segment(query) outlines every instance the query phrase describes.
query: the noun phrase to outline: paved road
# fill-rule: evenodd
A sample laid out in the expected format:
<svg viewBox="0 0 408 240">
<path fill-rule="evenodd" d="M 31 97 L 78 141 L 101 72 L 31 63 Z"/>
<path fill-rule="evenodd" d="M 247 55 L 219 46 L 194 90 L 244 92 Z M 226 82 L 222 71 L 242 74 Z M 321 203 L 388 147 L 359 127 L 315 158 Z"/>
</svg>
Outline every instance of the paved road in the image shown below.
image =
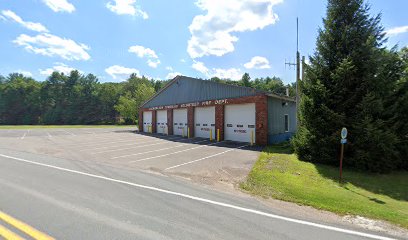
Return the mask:
<svg viewBox="0 0 408 240">
<path fill-rule="evenodd" d="M 275 215 L 272 209 L 268 208 L 249 197 L 234 196 L 218 192 L 187 182 L 163 176 L 115 168 L 78 161 L 67 160 L 41 155 L 4 149 L 0 149 L 0 210 L 17 219 L 57 239 L 208 239 L 344 239 L 386 239 L 379 236 L 345 229 L 316 224 Z M 12 230 L 13 226 L 5 226 Z"/>
</svg>

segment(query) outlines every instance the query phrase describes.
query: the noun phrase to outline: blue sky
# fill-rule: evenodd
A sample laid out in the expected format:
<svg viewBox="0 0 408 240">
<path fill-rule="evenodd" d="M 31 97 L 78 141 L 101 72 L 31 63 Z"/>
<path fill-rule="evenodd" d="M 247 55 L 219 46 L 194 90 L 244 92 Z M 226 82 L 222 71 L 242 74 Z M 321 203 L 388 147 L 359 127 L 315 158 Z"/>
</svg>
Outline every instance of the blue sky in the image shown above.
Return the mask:
<svg viewBox="0 0 408 240">
<path fill-rule="evenodd" d="M 179 74 L 194 77 L 208 78 L 213 76 L 233 78 L 238 78 L 246 71 L 253 77 L 279 76 L 287 83 L 294 81 L 295 73 L 294 69 L 285 68 L 284 61 L 294 61 L 296 48 L 296 17 L 299 16 L 300 54 L 307 56 L 313 54 L 318 28 L 322 26 L 322 19 L 325 15 L 326 1 L 320 0 L 224 0 L 171 0 L 86 0 L 0 0 L 0 49 L 1 55 L 0 74 L 5 75 L 11 72 L 21 72 L 32 76 L 38 80 L 44 80 L 52 70 L 67 72 L 74 68 L 84 73 L 92 73 L 98 76 L 101 82 L 112 81 L 116 82 L 123 81 L 132 71 L 156 79 L 167 79 Z M 408 45 L 408 19 L 406 12 L 408 1 L 404 0 L 385 1 L 381 0 L 370 0 L 372 14 L 382 12 L 382 24 L 389 33 L 388 48 L 397 44 L 401 47 Z"/>
</svg>

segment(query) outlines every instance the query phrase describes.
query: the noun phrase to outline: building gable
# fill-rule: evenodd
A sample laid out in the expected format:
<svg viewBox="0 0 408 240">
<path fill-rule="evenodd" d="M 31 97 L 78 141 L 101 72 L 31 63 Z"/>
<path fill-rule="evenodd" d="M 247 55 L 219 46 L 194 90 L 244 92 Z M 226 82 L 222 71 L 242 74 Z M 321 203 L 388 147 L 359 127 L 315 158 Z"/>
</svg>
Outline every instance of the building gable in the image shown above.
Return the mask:
<svg viewBox="0 0 408 240">
<path fill-rule="evenodd" d="M 258 95 L 264 92 L 250 88 L 223 84 L 207 80 L 203 80 L 181 76 L 177 76 L 166 86 L 149 100 L 143 104 L 142 108 L 147 108 L 166 105 L 180 104 L 201 101 L 214 100 L 221 99 L 242 97 Z"/>
</svg>

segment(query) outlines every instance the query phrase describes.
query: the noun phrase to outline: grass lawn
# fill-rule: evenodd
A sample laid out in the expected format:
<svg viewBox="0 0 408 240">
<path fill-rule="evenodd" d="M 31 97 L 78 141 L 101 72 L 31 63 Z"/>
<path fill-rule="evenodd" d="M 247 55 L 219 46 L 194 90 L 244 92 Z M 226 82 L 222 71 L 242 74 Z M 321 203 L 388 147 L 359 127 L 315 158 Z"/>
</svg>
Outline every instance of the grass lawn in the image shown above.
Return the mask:
<svg viewBox="0 0 408 240">
<path fill-rule="evenodd" d="M 0 129 L 33 129 L 52 128 L 104 128 L 131 127 L 136 127 L 136 125 L 0 125 Z"/>
<path fill-rule="evenodd" d="M 250 173 L 246 181 L 241 184 L 241 188 L 255 195 L 279 199 L 330 211 L 343 215 L 347 214 L 363 216 L 375 219 L 381 219 L 408 228 L 408 172 L 396 172 L 389 174 L 371 174 L 343 169 L 344 184 L 339 185 L 338 180 L 338 168 L 329 166 L 299 161 L 297 157 L 292 151 L 288 143 L 265 148 Z"/>
</svg>

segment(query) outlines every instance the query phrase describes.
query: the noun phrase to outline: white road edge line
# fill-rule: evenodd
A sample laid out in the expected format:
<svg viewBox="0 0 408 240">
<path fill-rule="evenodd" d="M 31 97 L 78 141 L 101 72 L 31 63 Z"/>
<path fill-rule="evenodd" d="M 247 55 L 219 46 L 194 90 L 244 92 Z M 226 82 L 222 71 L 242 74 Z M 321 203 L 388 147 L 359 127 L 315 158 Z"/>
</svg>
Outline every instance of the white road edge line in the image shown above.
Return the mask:
<svg viewBox="0 0 408 240">
<path fill-rule="evenodd" d="M 116 179 L 94 174 L 79 171 L 38 162 L 10 156 L 6 155 L 0 154 L 0 156 L 5 158 L 12 159 L 17 161 L 29 163 L 35 165 L 46 167 L 62 171 L 73 173 L 90 177 L 123 184 L 139 188 L 167 194 L 177 196 L 188 199 L 196 201 L 223 207 L 263 216 L 270 218 L 277 219 L 285 221 L 314 227 L 343 233 L 375 239 L 382 240 L 394 240 L 394 239 L 378 235 L 355 231 L 327 225 L 291 218 L 269 213 L 253 209 L 242 207 L 235 205 L 212 200 L 172 191 L 140 184 L 129 182 L 122 180 Z"/>
<path fill-rule="evenodd" d="M 172 147 L 164 148 L 159 149 L 145 152 L 137 153 L 133 154 L 129 154 L 120 156 L 112 157 L 111 159 L 123 158 L 126 157 L 139 155 L 155 152 L 171 149 L 180 147 L 188 145 L 190 143 L 182 143 L 184 144 L 180 144 Z M 202 140 L 201 141 L 193 142 L 192 144 L 204 142 L 209 140 Z"/>
<path fill-rule="evenodd" d="M 243 146 L 242 146 L 231 149 L 215 154 L 209 156 L 194 160 L 180 164 L 166 168 L 164 171 L 172 169 L 186 165 L 190 164 L 207 159 L 220 155 L 242 148 L 249 146 L 250 145 L 245 145 Z"/>
<path fill-rule="evenodd" d="M 139 162 L 148 160 L 162 157 L 171 155 L 192 150 L 199 148 L 200 148 L 213 145 L 220 143 L 221 142 L 215 142 L 215 143 L 204 145 L 202 145 L 200 146 L 187 149 L 174 152 L 170 153 L 157 156 L 151 157 L 146 158 L 132 161 L 128 162 L 130 163 Z M 207 141 L 206 139 L 205 141 Z"/>
</svg>

